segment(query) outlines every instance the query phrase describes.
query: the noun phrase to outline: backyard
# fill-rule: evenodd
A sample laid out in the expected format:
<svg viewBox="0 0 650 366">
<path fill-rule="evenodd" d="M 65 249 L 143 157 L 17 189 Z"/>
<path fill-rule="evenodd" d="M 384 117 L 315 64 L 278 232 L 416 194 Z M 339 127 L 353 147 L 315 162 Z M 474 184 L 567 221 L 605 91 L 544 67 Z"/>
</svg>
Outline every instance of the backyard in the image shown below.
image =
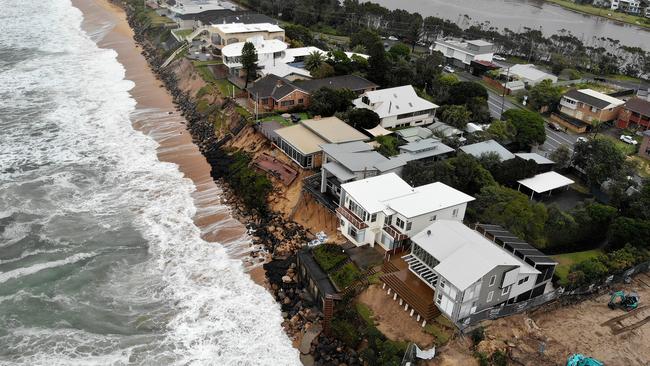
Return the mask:
<svg viewBox="0 0 650 366">
<path fill-rule="evenodd" d="M 561 254 L 550 256 L 559 263 L 557 267 L 556 266 L 555 274 L 560 278 L 559 283 L 565 287 L 568 283 L 568 275 L 572 265 L 583 261 L 588 259 L 596 257 L 604 253 L 601 249 L 599 249 L 577 252 Z"/>
<path fill-rule="evenodd" d="M 286 119 L 280 114 L 274 114 L 276 115 L 267 116 L 263 118 L 260 119 L 260 122 L 264 122 L 275 121 L 279 123 L 284 126 L 292 126 L 293 124 L 290 119 Z M 298 113 L 292 113 L 299 115 L 301 120 L 304 120 L 309 119 L 309 114 L 305 112 L 302 112 Z"/>
</svg>

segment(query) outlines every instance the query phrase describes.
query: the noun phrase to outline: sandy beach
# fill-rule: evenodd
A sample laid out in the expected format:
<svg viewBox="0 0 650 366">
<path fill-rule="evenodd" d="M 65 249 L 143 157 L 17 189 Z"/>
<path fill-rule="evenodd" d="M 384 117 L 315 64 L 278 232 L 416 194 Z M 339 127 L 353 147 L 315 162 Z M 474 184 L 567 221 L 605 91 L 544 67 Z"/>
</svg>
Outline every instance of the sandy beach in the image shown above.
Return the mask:
<svg viewBox="0 0 650 366">
<path fill-rule="evenodd" d="M 197 190 L 192 194 L 197 210 L 194 218 L 195 224 L 202 230 L 202 236 L 206 241 L 219 243 L 228 249 L 231 255 L 238 258 L 244 258 L 250 245 L 245 226 L 233 218 L 228 207 L 221 202 L 222 191 L 215 183 L 210 175 L 211 168 L 194 143 L 184 124 L 185 120 L 176 110 L 169 93 L 151 70 L 146 60 L 141 54 L 141 49 L 133 39 L 133 31 L 128 24 L 124 10 L 106 0 L 85 1 L 81 0 L 72 0 L 73 5 L 81 10 L 84 15 L 83 28 L 88 31 L 97 29 L 108 22 L 115 26 L 97 43 L 100 47 L 113 49 L 118 53 L 117 59 L 124 67 L 126 71 L 125 78 L 134 82 L 135 86 L 130 92 L 137 103 L 137 109 L 132 117 L 133 127 L 150 136 L 161 145 L 157 149 L 159 160 L 176 164 L 185 177 L 192 180 Z M 261 265 L 251 268 L 249 273 L 258 284 L 264 284 L 264 275 Z"/>
</svg>

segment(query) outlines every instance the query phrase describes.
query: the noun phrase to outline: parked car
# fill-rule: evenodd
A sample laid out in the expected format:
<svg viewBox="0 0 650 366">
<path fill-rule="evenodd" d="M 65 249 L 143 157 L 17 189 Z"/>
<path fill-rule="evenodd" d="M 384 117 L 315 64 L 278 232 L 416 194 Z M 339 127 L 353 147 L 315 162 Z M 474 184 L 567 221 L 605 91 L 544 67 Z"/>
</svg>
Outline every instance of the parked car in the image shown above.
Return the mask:
<svg viewBox="0 0 650 366">
<path fill-rule="evenodd" d="M 581 136 L 576 139 L 576 143 L 584 143 L 588 142 L 588 139 L 585 137 Z"/>
<path fill-rule="evenodd" d="M 564 129 L 561 126 L 556 123 L 550 122 L 548 124 L 549 128 L 550 128 L 556 131 L 561 131 Z"/>
<path fill-rule="evenodd" d="M 620 140 L 628 144 L 635 145 L 639 144 L 638 143 L 632 136 L 626 135 L 621 135 L 620 138 Z"/>
<path fill-rule="evenodd" d="M 300 122 L 301 118 L 302 117 L 298 114 L 295 113 L 290 115 L 292 116 L 290 117 L 292 122 L 295 123 L 296 123 Z"/>
<path fill-rule="evenodd" d="M 446 72 L 449 73 L 453 73 L 456 71 L 450 66 L 446 66 L 442 69 Z"/>
<path fill-rule="evenodd" d="M 496 60 L 501 61 L 505 61 L 506 59 L 505 57 L 498 55 L 494 54 L 496 55 L 493 55 L 493 59 Z"/>
<path fill-rule="evenodd" d="M 398 38 L 394 36 L 390 36 L 389 35 L 388 40 L 393 41 L 398 41 Z"/>
</svg>

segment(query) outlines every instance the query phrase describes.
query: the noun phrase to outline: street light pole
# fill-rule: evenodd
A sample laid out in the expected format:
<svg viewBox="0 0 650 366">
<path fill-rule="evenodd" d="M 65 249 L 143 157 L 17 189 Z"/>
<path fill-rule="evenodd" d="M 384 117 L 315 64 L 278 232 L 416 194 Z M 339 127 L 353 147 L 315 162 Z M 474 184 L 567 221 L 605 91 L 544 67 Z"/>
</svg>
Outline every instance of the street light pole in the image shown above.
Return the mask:
<svg viewBox="0 0 650 366">
<path fill-rule="evenodd" d="M 500 117 L 501 119 L 504 111 L 505 99 L 505 97 L 507 89 L 507 85 L 509 82 L 509 73 L 511 65 L 507 69 L 506 82 L 504 85 L 504 86 L 502 94 L 502 101 L 501 108 Z"/>
</svg>

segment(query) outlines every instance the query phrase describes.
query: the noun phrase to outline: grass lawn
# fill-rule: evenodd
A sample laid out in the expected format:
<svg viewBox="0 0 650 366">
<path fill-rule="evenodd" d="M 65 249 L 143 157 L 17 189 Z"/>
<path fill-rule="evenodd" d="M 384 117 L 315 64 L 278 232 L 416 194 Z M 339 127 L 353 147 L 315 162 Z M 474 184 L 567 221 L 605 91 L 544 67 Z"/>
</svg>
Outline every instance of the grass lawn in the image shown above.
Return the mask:
<svg viewBox="0 0 650 366">
<path fill-rule="evenodd" d="M 594 15 L 627 23 L 643 27 L 650 28 L 650 23 L 647 23 L 645 18 L 638 16 L 631 15 L 609 9 L 600 8 L 588 5 L 577 4 L 569 0 L 547 0 L 547 1 L 578 12 Z"/>
<path fill-rule="evenodd" d="M 440 315 L 425 326 L 424 331 L 432 335 L 436 338 L 436 346 L 441 346 L 447 343 L 454 333 L 455 327 L 449 320 L 442 315 Z"/>
<path fill-rule="evenodd" d="M 173 20 L 167 17 L 158 15 L 155 11 L 150 9 L 146 9 L 145 11 L 147 16 L 149 19 L 152 25 L 157 25 L 172 24 L 176 23 Z"/>
<path fill-rule="evenodd" d="M 241 93 L 242 90 L 228 80 L 226 79 L 217 79 L 216 78 L 215 83 L 219 89 L 222 95 L 227 96 L 232 96 L 233 87 L 234 87 L 234 91 L 236 95 L 240 93 Z M 211 75 L 212 73 L 208 68 L 208 70 L 209 71 Z"/>
<path fill-rule="evenodd" d="M 342 290 L 348 287 L 354 283 L 358 279 L 363 275 L 361 273 L 354 263 L 348 262 L 329 276 L 339 289 Z"/>
<path fill-rule="evenodd" d="M 196 67 L 207 66 L 214 65 L 218 65 L 223 63 L 221 59 L 214 59 L 216 60 L 198 61 L 196 60 L 192 61 L 193 65 Z"/>
<path fill-rule="evenodd" d="M 191 29 L 176 29 L 171 31 L 178 37 L 178 38 L 183 39 L 193 33 L 193 30 Z"/>
<path fill-rule="evenodd" d="M 279 114 L 275 115 L 273 115 L 262 118 L 260 121 L 261 122 L 275 121 L 279 123 L 284 126 L 292 126 L 293 124 L 291 121 L 284 118 Z M 305 112 L 301 112 L 296 114 L 300 115 L 301 120 L 309 119 L 309 114 Z"/>
<path fill-rule="evenodd" d="M 570 269 L 572 265 L 585 260 L 596 257 L 604 252 L 600 249 L 596 249 L 592 250 L 561 254 L 550 256 L 558 262 L 555 272 L 560 279 L 560 284 L 565 285 L 567 284 L 567 278 Z"/>
<path fill-rule="evenodd" d="M 312 253 L 316 261 L 323 270 L 323 271 L 328 272 L 334 268 L 348 258 L 347 254 L 344 253 L 342 247 L 338 245 L 330 244 L 323 244 L 325 245 L 320 245 L 313 249 Z"/>
<path fill-rule="evenodd" d="M 615 144 L 616 148 L 627 156 L 634 154 L 637 152 L 637 147 L 634 145 L 628 144 L 622 141 L 618 138 L 605 134 L 598 134 L 598 138 L 606 138 L 610 140 Z M 634 136 L 632 136 L 636 138 L 638 137 Z"/>
<path fill-rule="evenodd" d="M 650 178 L 650 161 L 647 160 L 637 155 L 632 155 L 627 157 L 627 159 L 631 160 L 637 163 L 638 164 L 638 168 L 637 170 L 639 175 L 644 178 Z"/>
</svg>

